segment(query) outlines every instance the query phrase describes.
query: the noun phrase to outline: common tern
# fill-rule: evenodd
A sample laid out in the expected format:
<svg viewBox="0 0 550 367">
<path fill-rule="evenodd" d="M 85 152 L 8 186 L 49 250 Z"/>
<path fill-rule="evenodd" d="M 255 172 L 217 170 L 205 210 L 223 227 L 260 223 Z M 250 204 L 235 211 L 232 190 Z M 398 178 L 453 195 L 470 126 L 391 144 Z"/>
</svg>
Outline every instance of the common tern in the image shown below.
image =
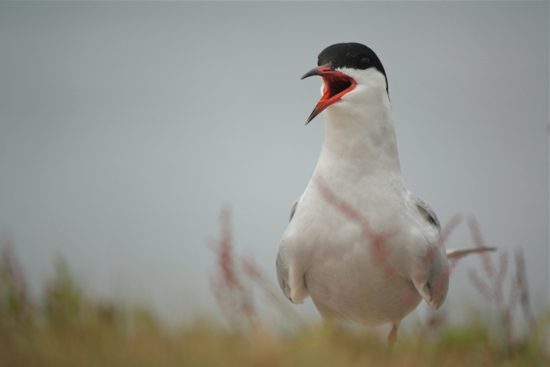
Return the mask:
<svg viewBox="0 0 550 367">
<path fill-rule="evenodd" d="M 321 97 L 305 124 L 324 111 L 325 121 L 325 138 L 319 158 L 311 179 L 302 195 L 292 207 L 290 221 L 281 241 L 276 263 L 279 284 L 287 298 L 294 303 L 301 303 L 309 295 L 323 317 L 350 320 L 369 325 L 393 324 L 388 339 L 391 345 L 396 340 L 398 327 L 402 319 L 417 307 L 422 299 L 435 308 L 439 308 L 446 298 L 449 281 L 449 259 L 493 249 L 489 247 L 446 251 L 441 242 L 439 221 L 431 207 L 407 189 L 402 178 L 388 89 L 387 75 L 379 58 L 369 47 L 358 43 L 337 43 L 326 48 L 318 55 L 318 66 L 306 73 L 303 77 L 320 76 L 323 81 Z"/>
</svg>

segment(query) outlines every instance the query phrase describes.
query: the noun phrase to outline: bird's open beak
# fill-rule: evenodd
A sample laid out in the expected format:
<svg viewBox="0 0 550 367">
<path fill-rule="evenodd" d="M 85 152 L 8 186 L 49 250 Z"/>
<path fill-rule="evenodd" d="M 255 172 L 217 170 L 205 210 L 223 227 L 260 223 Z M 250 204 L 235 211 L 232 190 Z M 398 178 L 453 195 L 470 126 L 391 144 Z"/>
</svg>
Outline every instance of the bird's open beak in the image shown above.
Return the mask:
<svg viewBox="0 0 550 367">
<path fill-rule="evenodd" d="M 300 78 L 304 79 L 311 76 L 317 75 L 323 77 L 324 85 L 323 93 L 321 98 L 308 118 L 306 122 L 306 125 L 321 112 L 331 105 L 340 100 L 342 96 L 354 89 L 356 83 L 354 79 L 343 73 L 332 69 L 328 66 L 320 66 L 309 71 Z"/>
</svg>

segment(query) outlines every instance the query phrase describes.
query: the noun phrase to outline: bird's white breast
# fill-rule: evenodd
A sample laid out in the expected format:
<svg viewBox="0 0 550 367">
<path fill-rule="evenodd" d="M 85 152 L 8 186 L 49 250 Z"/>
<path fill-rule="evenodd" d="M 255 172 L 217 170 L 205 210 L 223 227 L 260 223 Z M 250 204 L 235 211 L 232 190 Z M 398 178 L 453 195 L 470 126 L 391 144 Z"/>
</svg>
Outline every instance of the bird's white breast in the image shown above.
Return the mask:
<svg viewBox="0 0 550 367">
<path fill-rule="evenodd" d="M 292 254 L 304 262 L 306 287 L 321 314 L 355 320 L 360 322 L 374 324 L 400 319 L 417 306 L 420 298 L 409 278 L 411 259 L 414 255 L 418 240 L 417 231 L 408 219 L 407 209 L 395 197 L 396 193 L 382 187 L 365 190 L 360 186 L 343 188 L 343 183 L 334 185 L 334 193 L 342 200 L 352 205 L 362 215 L 359 221 L 328 200 L 318 188 L 318 182 L 313 178 L 300 201 L 294 217 L 286 233 L 284 243 Z M 388 234 L 379 244 L 372 244 L 373 239 L 365 231 L 365 222 L 374 236 Z M 326 181 L 327 187 L 331 181 L 329 177 Z M 335 193 L 346 193 L 341 195 Z"/>
</svg>

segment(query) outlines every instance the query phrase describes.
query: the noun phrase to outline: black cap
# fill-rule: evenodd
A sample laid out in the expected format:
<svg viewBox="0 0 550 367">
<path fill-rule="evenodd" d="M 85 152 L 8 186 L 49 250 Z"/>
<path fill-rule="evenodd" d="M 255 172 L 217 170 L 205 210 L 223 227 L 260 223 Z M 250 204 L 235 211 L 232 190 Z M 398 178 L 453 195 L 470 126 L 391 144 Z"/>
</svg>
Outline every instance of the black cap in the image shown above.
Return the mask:
<svg viewBox="0 0 550 367">
<path fill-rule="evenodd" d="M 318 66 L 328 66 L 333 69 L 338 68 L 348 68 L 364 70 L 373 67 L 380 72 L 386 77 L 386 85 L 387 83 L 387 77 L 383 66 L 380 60 L 373 50 L 363 44 L 350 42 L 352 43 L 338 43 L 327 47 L 318 55 Z"/>
</svg>

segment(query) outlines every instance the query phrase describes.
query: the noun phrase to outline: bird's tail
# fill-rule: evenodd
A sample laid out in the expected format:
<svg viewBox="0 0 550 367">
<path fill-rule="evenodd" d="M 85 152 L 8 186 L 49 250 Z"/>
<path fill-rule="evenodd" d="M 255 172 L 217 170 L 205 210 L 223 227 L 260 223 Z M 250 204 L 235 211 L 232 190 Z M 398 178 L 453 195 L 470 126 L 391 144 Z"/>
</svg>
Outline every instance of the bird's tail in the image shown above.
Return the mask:
<svg viewBox="0 0 550 367">
<path fill-rule="evenodd" d="M 490 251 L 496 251 L 496 247 L 472 247 L 474 248 L 456 249 L 450 249 L 446 250 L 446 254 L 449 259 L 458 260 L 456 259 L 461 259 L 461 258 L 470 254 L 478 254 Z"/>
</svg>

